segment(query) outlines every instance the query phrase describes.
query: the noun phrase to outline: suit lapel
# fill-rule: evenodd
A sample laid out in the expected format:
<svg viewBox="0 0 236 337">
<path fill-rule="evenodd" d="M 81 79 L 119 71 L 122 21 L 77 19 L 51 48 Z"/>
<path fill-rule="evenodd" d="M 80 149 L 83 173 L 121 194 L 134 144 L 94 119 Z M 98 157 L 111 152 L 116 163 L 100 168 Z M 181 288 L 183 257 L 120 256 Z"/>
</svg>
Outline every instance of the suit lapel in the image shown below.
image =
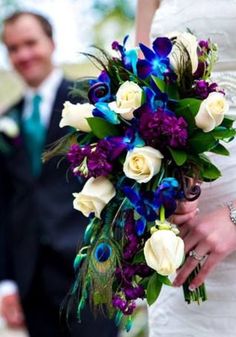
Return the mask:
<svg viewBox="0 0 236 337">
<path fill-rule="evenodd" d="M 49 125 L 46 138 L 46 145 L 50 145 L 51 144 L 61 137 L 62 137 L 68 132 L 68 128 L 60 128 L 59 125 L 61 118 L 61 114 L 63 109 L 63 105 L 66 100 L 68 100 L 68 91 L 69 93 L 71 86 L 72 88 L 72 82 L 66 81 L 68 80 L 63 79 L 57 91 L 54 102 L 51 114 L 50 122 Z"/>
</svg>

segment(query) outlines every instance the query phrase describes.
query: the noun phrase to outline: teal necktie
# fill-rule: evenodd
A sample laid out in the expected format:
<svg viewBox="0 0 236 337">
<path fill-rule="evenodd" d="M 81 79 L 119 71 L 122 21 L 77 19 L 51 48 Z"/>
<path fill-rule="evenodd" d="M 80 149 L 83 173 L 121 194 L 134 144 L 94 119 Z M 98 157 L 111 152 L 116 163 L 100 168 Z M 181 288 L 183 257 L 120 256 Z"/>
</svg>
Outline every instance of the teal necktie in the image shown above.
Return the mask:
<svg viewBox="0 0 236 337">
<path fill-rule="evenodd" d="M 45 128 L 40 119 L 40 106 L 42 99 L 41 95 L 35 94 L 32 100 L 32 112 L 29 118 L 25 119 L 23 123 L 25 141 L 27 150 L 29 155 L 32 171 L 33 175 L 36 177 L 40 175 L 42 163 L 41 158 L 42 152 L 44 147 L 45 137 Z"/>
</svg>

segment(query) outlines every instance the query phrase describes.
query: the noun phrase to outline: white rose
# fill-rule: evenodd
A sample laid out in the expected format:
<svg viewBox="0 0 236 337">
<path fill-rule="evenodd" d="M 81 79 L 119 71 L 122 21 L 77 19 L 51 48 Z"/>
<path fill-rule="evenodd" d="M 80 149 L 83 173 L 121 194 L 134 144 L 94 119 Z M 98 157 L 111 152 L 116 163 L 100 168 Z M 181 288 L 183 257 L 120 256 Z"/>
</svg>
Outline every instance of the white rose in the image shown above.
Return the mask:
<svg viewBox="0 0 236 337">
<path fill-rule="evenodd" d="M 114 197 L 116 193 L 115 189 L 110 181 L 104 177 L 100 177 L 96 178 L 91 177 L 85 184 L 81 192 L 79 193 L 73 193 L 74 198 L 73 205 L 74 209 L 82 212 L 84 216 L 88 217 L 91 213 L 95 213 L 95 216 L 99 218 L 101 213 L 103 209 L 110 200 Z"/>
<path fill-rule="evenodd" d="M 91 117 L 93 117 L 92 110 L 93 112 L 94 106 L 88 103 L 80 104 L 81 103 L 73 104 L 68 101 L 67 100 L 64 104 L 64 108 L 62 111 L 62 118 L 59 125 L 60 127 L 69 126 L 76 128 L 78 130 L 86 132 L 90 132 L 92 130 L 91 129 L 86 119 L 86 118 Z"/>
<path fill-rule="evenodd" d="M 174 234 L 174 232 L 170 230 L 158 230 L 153 233 L 151 237 L 146 241 L 144 248 L 144 254 L 147 265 L 151 268 L 155 270 L 160 274 L 165 276 L 173 274 L 176 270 L 181 264 L 184 258 L 184 243 L 182 239 Z"/>
<path fill-rule="evenodd" d="M 142 96 L 142 89 L 135 83 L 131 81 L 125 81 L 119 88 L 116 95 L 116 101 L 109 103 L 109 108 L 118 114 L 120 114 L 123 118 L 127 120 L 131 120 L 134 116 L 133 115 L 133 111 L 141 106 Z"/>
<path fill-rule="evenodd" d="M 124 173 L 127 177 L 135 180 L 139 183 L 145 183 L 149 181 L 156 174 L 160 171 L 161 163 L 163 156 L 160 151 L 153 148 L 149 146 L 143 146 L 145 147 L 135 148 L 127 153 L 123 168 Z"/>
<path fill-rule="evenodd" d="M 19 128 L 17 124 L 12 118 L 5 116 L 0 118 L 0 132 L 1 132 L 5 133 L 8 137 L 13 138 L 17 137 L 17 136 L 19 133 Z"/>
<path fill-rule="evenodd" d="M 225 98 L 224 94 L 223 94 L 219 92 L 211 92 L 205 100 L 203 100 L 201 104 L 198 112 L 196 116 L 195 117 L 195 122 L 197 126 L 205 132 L 209 132 L 221 124 L 224 118 L 224 116 L 227 112 L 229 108 L 229 105 Z"/>
<path fill-rule="evenodd" d="M 198 53 L 197 55 L 198 42 L 196 38 L 193 34 L 186 32 L 182 33 L 178 32 L 173 32 L 169 34 L 168 33 L 167 37 L 172 38 L 172 37 L 176 37 L 176 43 L 173 47 L 170 56 L 170 62 L 175 71 L 176 69 L 177 71 L 177 67 L 180 63 L 180 59 L 182 58 L 182 50 L 181 46 L 184 46 L 188 52 L 191 61 L 192 69 L 192 73 L 194 74 L 197 69 L 198 65 Z"/>
</svg>

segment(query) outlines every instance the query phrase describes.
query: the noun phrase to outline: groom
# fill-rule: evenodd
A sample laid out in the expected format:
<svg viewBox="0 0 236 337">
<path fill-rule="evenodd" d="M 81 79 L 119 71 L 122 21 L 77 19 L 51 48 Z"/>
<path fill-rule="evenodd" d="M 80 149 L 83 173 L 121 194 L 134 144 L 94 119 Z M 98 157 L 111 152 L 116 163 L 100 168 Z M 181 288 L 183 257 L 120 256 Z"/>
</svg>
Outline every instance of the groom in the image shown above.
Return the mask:
<svg viewBox="0 0 236 337">
<path fill-rule="evenodd" d="M 72 266 L 78 242 L 82 240 L 83 234 L 86 224 L 85 218 L 72 208 L 72 193 L 81 189 L 78 182 L 72 175 L 68 184 L 66 177 L 67 163 L 56 158 L 43 165 L 41 161 L 41 154 L 45 146 L 52 143 L 66 134 L 68 130 L 59 128 L 59 123 L 63 106 L 63 102 L 69 99 L 69 92 L 72 84 L 64 78 L 61 72 L 53 66 L 52 55 L 55 47 L 51 25 L 43 16 L 29 12 L 17 12 L 5 20 L 2 38 L 7 48 L 12 65 L 22 78 L 26 85 L 24 97 L 6 112 L 18 122 L 21 131 L 20 136 L 10 154 L 0 157 L 0 195 L 2 199 L 0 206 L 0 228 L 4 230 L 4 248 L 0 247 L 5 263 L 0 265 L 0 294 L 2 298 L 2 313 L 9 325 L 18 326 L 25 323 L 31 337 L 64 337 L 68 336 L 85 337 L 92 337 L 97 334 L 101 337 L 112 337 L 117 335 L 117 330 L 113 323 L 102 318 L 94 319 L 88 309 L 85 313 L 81 324 L 77 323 L 75 315 L 69 316 L 68 322 L 70 333 L 65 322 L 59 318 L 59 308 L 73 281 L 73 273 Z"/>
</svg>

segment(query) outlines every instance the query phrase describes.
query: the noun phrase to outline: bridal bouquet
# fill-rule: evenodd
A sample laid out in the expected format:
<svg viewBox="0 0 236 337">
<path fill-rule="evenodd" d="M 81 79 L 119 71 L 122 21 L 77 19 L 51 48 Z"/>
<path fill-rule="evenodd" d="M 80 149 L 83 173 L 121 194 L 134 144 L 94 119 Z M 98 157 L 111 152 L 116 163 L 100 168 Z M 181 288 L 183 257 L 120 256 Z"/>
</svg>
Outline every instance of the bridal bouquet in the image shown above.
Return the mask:
<svg viewBox="0 0 236 337">
<path fill-rule="evenodd" d="M 74 208 L 88 217 L 88 224 L 85 231 L 83 244 L 74 261 L 76 280 L 70 295 L 78 301 L 78 317 L 88 301 L 94 309 L 102 309 L 118 323 L 124 318 L 126 330 L 130 329 L 136 300 L 146 298 L 150 305 L 157 299 L 163 284 L 172 286 L 168 276 L 174 273 L 184 261 L 184 242 L 178 235 L 178 229 L 171 221 L 171 216 L 175 211 L 178 202 L 182 200 L 195 200 L 200 194 L 199 182 L 212 181 L 220 177 L 220 170 L 211 163 L 205 152 L 213 152 L 217 154 L 228 156 L 228 151 L 220 141 L 230 141 L 235 135 L 235 131 L 232 127 L 233 121 L 226 117 L 228 107 L 223 90 L 209 79 L 212 69 L 217 57 L 217 47 L 210 41 L 197 41 L 196 37 L 189 33 L 184 33 L 168 37 L 159 37 L 153 42 L 152 49 L 140 43 L 140 49 L 144 58 L 138 59 L 138 49 L 126 49 L 126 37 L 123 45 L 113 41 L 112 48 L 118 55 L 112 57 L 102 51 L 102 58 L 89 55 L 103 67 L 99 77 L 87 80 L 86 103 L 73 104 L 65 101 L 60 127 L 69 126 L 75 129 L 45 154 L 45 160 L 56 154 L 66 154 L 71 169 L 74 175 L 78 177 L 83 186 L 82 191 L 74 191 Z M 191 293 L 185 286 L 185 297 L 188 302 L 206 300 L 203 286 Z M 80 85 L 78 91 L 82 92 Z"/>
</svg>

